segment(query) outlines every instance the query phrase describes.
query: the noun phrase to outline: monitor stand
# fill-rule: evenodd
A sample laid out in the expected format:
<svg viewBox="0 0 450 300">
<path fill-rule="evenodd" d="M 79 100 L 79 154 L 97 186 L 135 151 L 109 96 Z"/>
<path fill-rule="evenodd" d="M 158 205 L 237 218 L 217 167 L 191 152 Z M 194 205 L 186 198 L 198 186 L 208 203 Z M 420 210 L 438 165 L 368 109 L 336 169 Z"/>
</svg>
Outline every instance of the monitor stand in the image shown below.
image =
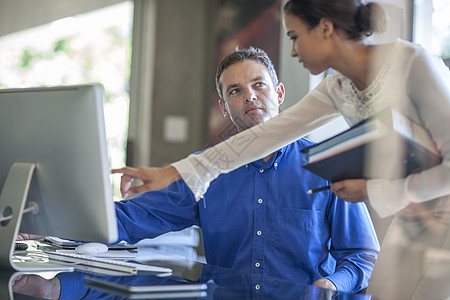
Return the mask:
<svg viewBox="0 0 450 300">
<path fill-rule="evenodd" d="M 73 270 L 73 268 L 46 262 L 33 262 L 17 263 L 12 259 L 15 247 L 15 243 L 19 230 L 30 185 L 36 167 L 36 163 L 29 163 L 15 162 L 10 169 L 2 191 L 0 195 L 0 237 L 2 240 L 0 243 L 0 270 L 28 271 L 69 270 Z"/>
</svg>

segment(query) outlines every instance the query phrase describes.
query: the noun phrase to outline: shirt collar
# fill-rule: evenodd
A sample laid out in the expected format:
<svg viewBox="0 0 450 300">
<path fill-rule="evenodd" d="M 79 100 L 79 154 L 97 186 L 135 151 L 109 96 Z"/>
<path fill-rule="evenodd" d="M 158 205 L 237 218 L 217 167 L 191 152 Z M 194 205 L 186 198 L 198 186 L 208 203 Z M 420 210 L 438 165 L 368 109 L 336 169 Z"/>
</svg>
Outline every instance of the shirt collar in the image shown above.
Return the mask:
<svg viewBox="0 0 450 300">
<path fill-rule="evenodd" d="M 268 169 L 272 167 L 276 170 L 277 170 L 281 160 L 285 151 L 288 146 L 286 146 L 276 151 L 272 157 L 264 164 L 262 159 L 260 159 L 249 164 L 259 169 Z M 245 166 L 248 168 L 248 165 Z"/>
</svg>

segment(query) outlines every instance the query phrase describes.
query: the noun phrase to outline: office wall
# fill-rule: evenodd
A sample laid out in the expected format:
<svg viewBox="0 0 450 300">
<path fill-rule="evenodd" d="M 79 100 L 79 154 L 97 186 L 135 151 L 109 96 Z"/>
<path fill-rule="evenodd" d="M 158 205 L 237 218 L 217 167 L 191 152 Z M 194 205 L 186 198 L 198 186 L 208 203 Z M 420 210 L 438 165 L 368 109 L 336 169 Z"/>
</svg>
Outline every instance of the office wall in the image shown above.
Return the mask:
<svg viewBox="0 0 450 300">
<path fill-rule="evenodd" d="M 212 144 L 211 124 L 210 117 L 215 114 L 222 118 L 217 102 L 214 79 L 218 56 L 222 57 L 224 53 L 220 52 L 216 44 L 218 35 L 223 34 L 223 27 L 238 26 L 241 30 L 231 31 L 225 40 L 227 44 L 243 47 L 249 46 L 249 41 L 244 42 L 241 37 L 241 33 L 259 29 L 249 25 L 249 14 L 234 14 L 232 22 L 223 15 L 232 11 L 231 7 L 242 4 L 240 0 L 135 0 L 135 17 L 133 53 L 133 68 L 131 86 L 130 128 L 128 146 L 127 164 L 135 166 L 145 165 L 162 166 L 184 157 L 188 154 L 206 147 Z M 273 21 L 279 19 L 279 3 L 275 0 L 265 0 L 263 6 L 261 0 L 253 0 L 245 3 L 249 9 L 253 9 L 251 3 L 260 3 L 258 17 L 254 18 L 256 24 L 260 17 Z M 264 40 L 269 40 L 271 44 L 264 46 L 264 41 L 252 38 L 252 46 L 277 49 L 269 52 L 277 62 L 279 23 L 276 23 L 275 34 L 267 34 L 255 33 L 253 37 L 257 36 Z M 229 46 L 226 50 L 220 49 L 227 52 L 231 50 Z M 228 21 L 221 24 L 220 20 Z M 237 24 L 243 24 L 240 28 Z"/>
<path fill-rule="evenodd" d="M 207 121 L 207 89 L 213 84 L 213 80 L 209 75 L 211 26 L 208 11 L 211 4 L 209 0 L 167 0 L 158 2 L 156 32 L 155 64 L 154 103 L 152 114 L 153 121 L 151 161 L 159 165 L 172 162 L 185 156 L 189 153 L 202 149 L 206 143 Z M 187 126 L 187 130 L 183 132 L 183 126 Z"/>
<path fill-rule="evenodd" d="M 133 42 L 133 61 L 131 79 L 130 127 L 127 154 L 127 164 L 135 166 L 145 165 L 162 166 L 184 157 L 188 154 L 201 149 L 206 145 L 208 120 L 207 99 L 214 80 L 210 74 L 211 50 L 210 40 L 212 32 L 210 11 L 215 1 L 205 0 L 136 0 Z"/>
<path fill-rule="evenodd" d="M 255 7 L 255 1 L 225 0 L 218 0 L 218 6 L 211 12 L 215 15 L 213 24 L 214 29 L 213 40 L 213 47 L 210 51 L 214 53 L 212 69 L 210 81 L 215 75 L 215 71 L 222 58 L 238 47 L 243 48 L 252 46 L 263 49 L 271 59 L 274 65 L 276 70 L 279 70 L 279 64 L 278 60 L 280 48 L 279 46 L 280 34 L 281 2 L 278 0 L 255 0 L 259 3 Z M 209 138 L 208 145 L 213 145 L 237 133 L 237 129 L 230 119 L 225 119 L 222 112 L 218 107 L 218 102 L 219 98 L 215 86 L 210 90 L 209 103 Z"/>
</svg>

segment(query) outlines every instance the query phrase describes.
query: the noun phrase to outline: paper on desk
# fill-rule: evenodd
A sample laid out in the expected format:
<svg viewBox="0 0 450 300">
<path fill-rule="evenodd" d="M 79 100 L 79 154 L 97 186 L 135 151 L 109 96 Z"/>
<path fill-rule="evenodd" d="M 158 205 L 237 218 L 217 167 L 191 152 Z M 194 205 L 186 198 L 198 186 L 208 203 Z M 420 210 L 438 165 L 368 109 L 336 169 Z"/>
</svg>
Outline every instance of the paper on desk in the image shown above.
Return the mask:
<svg viewBox="0 0 450 300">
<path fill-rule="evenodd" d="M 47 236 L 44 238 L 44 242 L 46 242 L 56 246 L 63 247 L 74 247 L 74 248 L 79 245 L 83 244 L 83 242 L 70 240 L 64 239 L 58 237 L 52 236 Z"/>
<path fill-rule="evenodd" d="M 154 238 L 144 239 L 135 244 L 139 247 L 153 246 L 168 245 L 175 245 L 195 247 L 199 246 L 200 240 L 198 231 L 195 226 L 178 231 L 174 231 L 163 234 Z"/>
<path fill-rule="evenodd" d="M 137 256 L 133 253 L 127 250 L 110 250 L 108 251 L 103 253 L 99 253 L 89 254 L 89 256 L 104 258 L 119 259 L 133 259 Z M 57 249 L 56 252 L 65 253 L 76 254 L 80 254 L 75 251 L 76 250 L 62 249 Z"/>
<path fill-rule="evenodd" d="M 58 237 L 50 236 L 46 236 L 43 242 L 58 247 L 65 249 L 74 249 L 78 246 L 86 243 L 87 242 L 69 240 L 60 238 Z M 109 251 L 110 250 L 134 250 L 136 247 L 133 245 L 129 244 L 125 241 L 121 241 L 121 242 L 114 244 L 108 244 Z"/>
<path fill-rule="evenodd" d="M 198 259 L 197 254 L 195 249 L 191 247 L 184 247 L 184 254 L 180 249 L 174 253 L 166 249 L 158 249 L 158 247 L 145 247 L 138 250 L 136 257 L 136 261 L 145 263 L 149 263 L 153 261 L 160 261 L 169 262 L 172 264 L 180 265 L 188 267 L 192 267 Z"/>
<path fill-rule="evenodd" d="M 167 260 L 169 258 L 175 259 L 180 258 L 189 260 L 194 261 L 197 259 L 197 253 L 195 248 L 187 246 L 167 245 L 159 245 L 161 246 L 145 247 L 139 248 L 138 255 L 139 258 L 143 257 L 144 253 L 147 255 L 146 260 L 158 260 L 161 258 L 166 258 L 163 260 Z"/>
</svg>

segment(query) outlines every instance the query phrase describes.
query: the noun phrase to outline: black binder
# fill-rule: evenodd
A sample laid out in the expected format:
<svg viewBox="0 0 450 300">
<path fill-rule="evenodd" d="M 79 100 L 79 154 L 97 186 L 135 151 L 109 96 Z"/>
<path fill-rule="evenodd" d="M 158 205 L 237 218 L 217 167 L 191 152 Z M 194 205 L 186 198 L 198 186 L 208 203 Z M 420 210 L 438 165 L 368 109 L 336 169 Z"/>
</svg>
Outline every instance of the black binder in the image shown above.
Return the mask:
<svg viewBox="0 0 450 300">
<path fill-rule="evenodd" d="M 368 119 L 361 122 L 347 130 L 318 144 L 302 149 L 303 167 L 320 176 L 332 182 L 348 179 L 365 178 L 386 178 L 390 179 L 403 178 L 410 174 L 427 169 L 439 164 L 442 159 L 428 131 L 412 120 L 394 109 L 388 108 Z M 397 166 L 393 167 L 388 164 L 384 168 L 382 163 L 390 160 L 393 155 L 398 155 Z M 391 167 L 396 172 L 387 172 Z"/>
</svg>

